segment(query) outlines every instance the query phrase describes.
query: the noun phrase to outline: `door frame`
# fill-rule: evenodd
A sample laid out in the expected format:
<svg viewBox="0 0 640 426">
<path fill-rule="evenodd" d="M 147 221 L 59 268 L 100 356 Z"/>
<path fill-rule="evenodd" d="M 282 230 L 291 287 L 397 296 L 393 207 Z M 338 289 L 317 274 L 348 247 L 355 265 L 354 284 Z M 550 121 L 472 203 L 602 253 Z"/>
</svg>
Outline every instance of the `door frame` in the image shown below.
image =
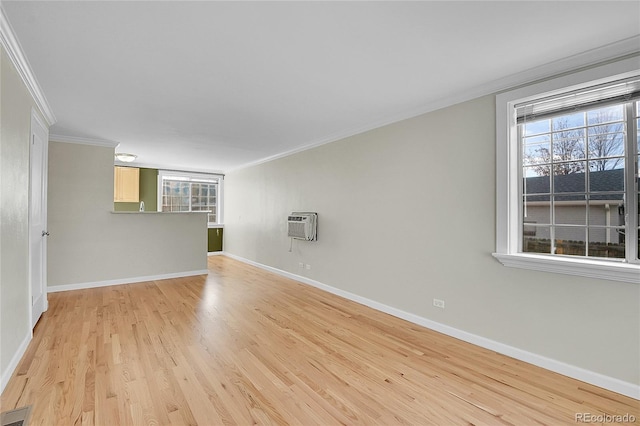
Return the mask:
<svg viewBox="0 0 640 426">
<path fill-rule="evenodd" d="M 33 173 L 32 169 L 34 166 L 32 145 L 37 125 L 44 134 L 42 153 L 42 191 L 41 197 L 43 230 L 45 232 L 48 224 L 47 209 L 48 175 L 48 143 L 49 129 L 36 110 L 32 108 L 31 113 L 31 120 L 29 136 L 29 210 L 28 217 L 29 241 L 28 272 L 29 316 L 31 324 L 31 329 L 33 329 L 41 315 L 40 311 L 35 318 L 33 294 L 33 252 L 34 238 L 32 226 L 32 192 L 33 186 L 32 177 Z M 47 284 L 47 243 L 43 236 L 41 236 L 44 240 L 42 243 L 41 262 L 42 288 L 42 313 L 48 310 Z"/>
</svg>

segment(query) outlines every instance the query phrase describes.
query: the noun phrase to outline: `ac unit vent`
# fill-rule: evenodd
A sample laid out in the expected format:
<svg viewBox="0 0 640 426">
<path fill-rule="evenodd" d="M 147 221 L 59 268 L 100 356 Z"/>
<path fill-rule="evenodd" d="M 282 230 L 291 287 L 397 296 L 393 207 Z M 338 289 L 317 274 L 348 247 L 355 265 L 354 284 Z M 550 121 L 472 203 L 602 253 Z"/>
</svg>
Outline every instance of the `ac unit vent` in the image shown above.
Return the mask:
<svg viewBox="0 0 640 426">
<path fill-rule="evenodd" d="M 311 213 L 293 212 L 288 217 L 288 237 L 308 241 L 317 241 L 317 213 L 309 212 Z"/>
</svg>

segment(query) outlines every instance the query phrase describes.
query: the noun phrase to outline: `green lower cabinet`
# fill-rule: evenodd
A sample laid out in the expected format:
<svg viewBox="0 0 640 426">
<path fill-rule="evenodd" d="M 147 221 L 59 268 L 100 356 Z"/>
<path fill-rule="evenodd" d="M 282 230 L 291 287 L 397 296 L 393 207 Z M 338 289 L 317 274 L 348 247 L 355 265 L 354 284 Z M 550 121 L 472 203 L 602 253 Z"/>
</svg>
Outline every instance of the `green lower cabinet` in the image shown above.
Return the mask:
<svg viewBox="0 0 640 426">
<path fill-rule="evenodd" d="M 223 250 L 223 228 L 208 228 L 208 252 L 215 252 Z"/>
</svg>

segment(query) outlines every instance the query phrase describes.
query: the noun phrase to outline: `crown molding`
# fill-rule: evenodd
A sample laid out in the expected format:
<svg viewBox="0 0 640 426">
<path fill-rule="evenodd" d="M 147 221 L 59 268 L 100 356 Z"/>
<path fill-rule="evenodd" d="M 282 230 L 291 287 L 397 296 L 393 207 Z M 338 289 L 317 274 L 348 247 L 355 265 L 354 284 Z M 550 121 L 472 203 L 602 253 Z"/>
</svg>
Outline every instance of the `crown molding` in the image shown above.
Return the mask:
<svg viewBox="0 0 640 426">
<path fill-rule="evenodd" d="M 224 171 L 217 169 L 212 169 L 190 168 L 189 167 L 183 168 L 178 168 L 174 165 L 163 164 L 159 163 L 155 163 L 139 162 L 138 160 L 128 163 L 121 162 L 115 159 L 115 164 L 118 165 L 133 167 L 154 169 L 161 170 L 169 172 L 190 173 L 212 175 L 218 175 L 224 178 Z"/>
<path fill-rule="evenodd" d="M 110 148 L 116 149 L 120 144 L 119 142 L 103 139 L 87 138 L 55 134 L 51 134 L 48 140 L 52 142 L 78 144 Z M 114 159 L 114 165 L 127 167 L 148 168 L 161 170 L 176 171 L 175 166 L 156 163 L 146 163 L 136 160 L 132 162 L 122 162 Z M 220 170 L 202 169 L 195 169 L 187 168 L 185 169 L 180 169 L 179 172 L 187 172 L 207 174 L 215 174 L 224 176 L 224 172 Z"/>
<path fill-rule="evenodd" d="M 636 55 L 640 66 L 640 35 L 625 39 L 578 54 L 542 65 L 525 71 L 504 77 L 462 92 L 458 92 L 446 97 L 427 103 L 419 108 L 405 111 L 401 113 L 385 117 L 364 125 L 343 130 L 323 138 L 311 141 L 303 146 L 267 157 L 226 170 L 225 174 L 272 161 L 368 131 L 454 105 L 484 96 L 495 94 L 548 78 L 609 62 L 620 60 Z"/>
<path fill-rule="evenodd" d="M 565 73 L 573 73 L 583 69 L 611 62 L 622 60 L 628 57 L 638 56 L 638 64 L 640 67 L 640 35 L 635 36 L 559 60 L 539 66 L 523 72 L 514 74 L 490 83 L 488 86 L 495 88 L 494 93 L 514 89 L 519 86 L 527 85 L 542 80 L 553 77 L 557 77 Z"/>
<path fill-rule="evenodd" d="M 107 140 L 77 137 L 73 136 L 59 135 L 53 134 L 49 136 L 49 140 L 53 142 L 68 143 L 88 145 L 111 148 L 115 149 L 119 144 L 118 142 Z"/>
<path fill-rule="evenodd" d="M 49 104 L 35 76 L 16 36 L 14 31 L 9 22 L 4 10 L 0 4 L 0 43 L 6 51 L 10 59 L 34 100 L 39 110 L 44 117 L 49 127 L 57 121 Z"/>
</svg>

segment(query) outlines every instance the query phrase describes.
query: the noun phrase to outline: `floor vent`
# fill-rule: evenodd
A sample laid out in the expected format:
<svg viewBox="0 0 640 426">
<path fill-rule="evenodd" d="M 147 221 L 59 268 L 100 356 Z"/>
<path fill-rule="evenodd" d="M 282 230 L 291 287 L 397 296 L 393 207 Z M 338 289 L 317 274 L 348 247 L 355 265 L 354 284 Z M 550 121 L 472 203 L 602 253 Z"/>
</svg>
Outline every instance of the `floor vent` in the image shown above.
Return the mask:
<svg viewBox="0 0 640 426">
<path fill-rule="evenodd" d="M 28 426 L 28 421 L 32 406 L 28 406 L 1 413 L 0 418 L 1 422 L 1 426 Z"/>
</svg>

